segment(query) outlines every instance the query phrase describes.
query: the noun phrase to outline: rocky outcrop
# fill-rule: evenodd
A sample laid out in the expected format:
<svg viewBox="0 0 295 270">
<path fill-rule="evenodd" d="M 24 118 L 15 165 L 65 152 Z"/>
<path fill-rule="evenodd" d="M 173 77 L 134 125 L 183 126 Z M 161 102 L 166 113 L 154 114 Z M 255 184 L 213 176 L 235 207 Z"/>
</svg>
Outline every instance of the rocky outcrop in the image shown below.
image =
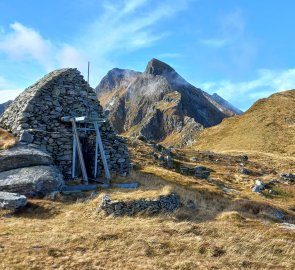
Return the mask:
<svg viewBox="0 0 295 270">
<path fill-rule="evenodd" d="M 129 216 L 134 215 L 141 213 L 145 213 L 149 215 L 156 214 L 162 212 L 172 212 L 180 207 L 180 202 L 178 197 L 176 194 L 172 193 L 173 194 L 163 195 L 158 198 L 152 199 L 143 199 L 128 201 L 112 201 L 107 195 L 103 196 L 101 204 L 99 205 L 99 209 L 103 211 L 106 215 L 112 215 L 116 216 L 129 215 Z"/>
<path fill-rule="evenodd" d="M 49 153 L 58 167 L 66 178 L 71 178 L 72 156 L 72 128 L 70 123 L 65 123 L 61 121 L 61 117 L 66 116 L 86 116 L 98 118 L 104 118 L 103 110 L 99 103 L 93 90 L 84 79 L 78 70 L 69 68 L 67 69 L 62 69 L 51 72 L 26 90 L 20 95 L 16 99 L 0 118 L 0 126 L 16 135 L 22 142 L 27 143 L 29 147 L 35 148 Z M 116 135 L 113 130 L 108 121 L 101 124 L 100 129 L 102 139 L 104 146 L 109 167 L 112 173 L 124 174 L 128 174 L 130 169 L 130 161 L 126 144 L 123 138 Z M 90 130 L 81 134 L 82 147 L 85 152 L 85 157 L 88 158 L 88 169 L 90 174 L 93 169 L 94 159 L 95 132 Z M 103 168 L 100 156 L 98 161 L 100 174 L 102 175 Z"/>
<path fill-rule="evenodd" d="M 8 150 L 0 151 L 0 172 L 21 168 L 42 165 L 53 165 L 54 163 L 53 158 L 48 154 L 38 149 L 31 148 L 25 145 L 18 145 Z"/>
<path fill-rule="evenodd" d="M 21 195 L 16 193 L 4 192 L 0 192 L 0 210 L 1 208 L 5 209 L 14 210 L 22 208 L 27 204 L 27 198 L 23 195 Z"/>
<path fill-rule="evenodd" d="M 13 192 L 32 197 L 33 196 L 44 196 L 52 192 L 60 189 L 64 183 L 63 182 L 63 177 L 55 166 L 34 166 L 30 167 L 20 168 L 2 172 L 0 172 L 0 191 Z"/>
<path fill-rule="evenodd" d="M 148 139 L 158 142 L 162 142 L 167 145 L 176 145 L 191 144 L 194 140 L 196 132 L 219 123 L 225 118 L 237 114 L 228 106 L 221 104 L 208 94 L 185 81 L 172 67 L 156 59 L 152 59 L 148 64 L 145 71 L 143 73 L 113 69 L 103 78 L 101 82 L 96 88 L 96 92 L 98 97 L 108 114 L 110 122 L 117 132 L 126 134 L 135 137 L 142 135 Z"/>
</svg>

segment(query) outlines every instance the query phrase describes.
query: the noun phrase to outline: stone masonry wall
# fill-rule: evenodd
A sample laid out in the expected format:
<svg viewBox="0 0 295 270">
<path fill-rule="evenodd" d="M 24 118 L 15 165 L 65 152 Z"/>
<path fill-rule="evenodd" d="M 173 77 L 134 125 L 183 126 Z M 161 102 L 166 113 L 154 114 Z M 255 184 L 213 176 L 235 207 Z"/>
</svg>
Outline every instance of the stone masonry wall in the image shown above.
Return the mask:
<svg viewBox="0 0 295 270">
<path fill-rule="evenodd" d="M 70 123 L 64 123 L 60 120 L 62 116 L 87 116 L 103 118 L 103 110 L 98 101 L 95 93 L 85 80 L 78 70 L 69 68 L 53 71 L 47 75 L 23 92 L 3 114 L 0 119 L 0 126 L 10 131 L 15 135 L 19 137 L 21 141 L 28 143 L 30 146 L 44 150 L 50 153 L 66 178 L 70 178 L 72 162 L 72 128 Z M 101 124 L 100 129 L 106 155 L 110 170 L 113 173 L 124 175 L 128 174 L 130 169 L 130 161 L 126 144 L 124 139 L 115 134 L 108 122 Z M 84 135 L 84 140 L 89 148 L 94 147 L 95 132 L 93 131 Z M 102 163 L 99 156 L 99 173 L 103 173 Z M 94 153 L 94 148 L 89 151 Z"/>
</svg>

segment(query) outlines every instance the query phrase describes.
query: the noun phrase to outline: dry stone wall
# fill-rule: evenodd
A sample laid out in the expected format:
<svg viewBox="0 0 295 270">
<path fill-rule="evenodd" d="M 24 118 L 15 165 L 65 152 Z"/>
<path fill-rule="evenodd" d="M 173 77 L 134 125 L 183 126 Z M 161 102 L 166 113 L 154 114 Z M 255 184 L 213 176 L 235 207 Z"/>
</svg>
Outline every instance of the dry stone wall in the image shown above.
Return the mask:
<svg viewBox="0 0 295 270">
<path fill-rule="evenodd" d="M 119 200 L 113 201 L 111 199 L 107 194 L 102 197 L 102 201 L 99 206 L 98 211 L 102 210 L 106 215 L 111 215 L 118 216 L 127 215 L 132 216 L 141 213 L 145 213 L 149 215 L 156 214 L 162 212 L 172 212 L 180 207 L 180 203 L 179 199 L 177 195 L 173 193 L 165 195 L 159 196 L 158 198 L 152 199 L 142 199 L 127 201 L 123 201 Z"/>
<path fill-rule="evenodd" d="M 0 119 L 0 127 L 8 130 L 19 137 L 21 141 L 26 143 L 30 146 L 36 148 L 49 152 L 53 158 L 56 164 L 61 170 L 65 178 L 70 178 L 72 162 L 72 128 L 70 123 L 64 123 L 60 120 L 62 116 L 87 116 L 103 118 L 103 110 L 98 101 L 95 93 L 77 69 L 68 68 L 54 71 L 47 75 L 23 92 L 4 113 Z M 112 173 L 123 175 L 128 174 L 130 169 L 130 161 L 126 144 L 123 138 L 116 135 L 108 122 L 101 124 L 100 129 L 108 163 Z M 83 143 L 89 153 L 90 160 L 88 164 L 93 164 L 94 156 L 95 131 L 81 134 Z M 101 160 L 99 160 L 99 172 L 103 174 L 103 169 Z"/>
</svg>

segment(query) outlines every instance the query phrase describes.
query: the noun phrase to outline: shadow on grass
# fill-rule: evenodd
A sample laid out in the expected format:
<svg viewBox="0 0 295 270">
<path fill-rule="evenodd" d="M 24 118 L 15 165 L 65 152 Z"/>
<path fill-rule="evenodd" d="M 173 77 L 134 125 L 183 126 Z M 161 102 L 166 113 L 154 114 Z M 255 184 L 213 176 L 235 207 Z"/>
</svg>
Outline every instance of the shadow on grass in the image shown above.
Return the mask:
<svg viewBox="0 0 295 270">
<path fill-rule="evenodd" d="M 29 201 L 27 205 L 23 208 L 18 210 L 11 214 L 15 217 L 19 218 L 38 219 L 49 219 L 56 215 L 60 213 L 59 207 L 57 207 L 57 205 L 52 202 L 37 200 L 39 201 L 35 202 Z"/>
</svg>

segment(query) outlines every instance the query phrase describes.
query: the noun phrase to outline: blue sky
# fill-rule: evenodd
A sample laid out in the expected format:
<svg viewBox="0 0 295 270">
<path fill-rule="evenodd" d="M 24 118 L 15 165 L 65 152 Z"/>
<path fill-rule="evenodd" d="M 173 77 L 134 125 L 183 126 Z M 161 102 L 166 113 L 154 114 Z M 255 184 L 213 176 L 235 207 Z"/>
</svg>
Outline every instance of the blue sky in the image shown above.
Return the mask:
<svg viewBox="0 0 295 270">
<path fill-rule="evenodd" d="M 86 76 L 87 60 L 91 62 L 90 84 L 95 87 L 108 70 L 114 67 L 125 68 L 143 71 L 150 58 L 157 58 L 171 65 L 188 81 L 210 93 L 216 92 L 241 109 L 246 111 L 258 98 L 266 97 L 275 92 L 295 88 L 295 68 L 294 64 L 295 54 L 294 45 L 295 35 L 294 18 L 295 2 L 291 0 L 274 1 L 266 0 L 180 0 L 176 1 L 132 0 L 25 0 L 2 0 L 0 6 L 0 103 L 13 98 L 24 89 L 53 69 L 65 67 L 76 67 Z"/>
</svg>

